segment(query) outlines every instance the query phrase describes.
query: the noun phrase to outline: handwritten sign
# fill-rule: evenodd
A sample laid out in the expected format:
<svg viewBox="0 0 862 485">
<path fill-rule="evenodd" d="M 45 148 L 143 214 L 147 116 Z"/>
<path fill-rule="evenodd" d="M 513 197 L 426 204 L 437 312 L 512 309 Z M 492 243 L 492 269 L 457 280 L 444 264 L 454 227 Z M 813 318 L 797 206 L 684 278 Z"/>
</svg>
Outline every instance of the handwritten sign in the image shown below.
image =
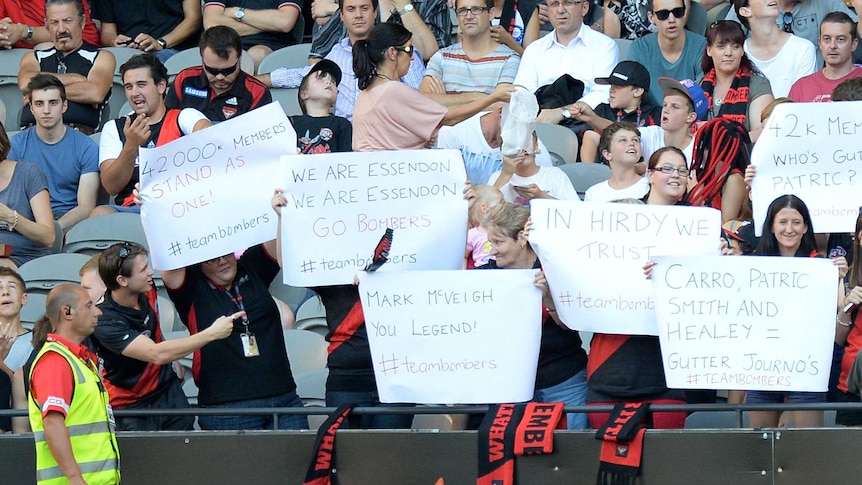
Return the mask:
<svg viewBox="0 0 862 485">
<path fill-rule="evenodd" d="M 625 334 L 657 335 L 651 287 L 643 272 L 643 264 L 661 254 L 685 255 L 718 253 L 720 230 L 720 212 L 711 208 L 643 205 L 582 203 L 539 199 L 533 201 L 531 211 L 533 226 L 528 238 L 542 263 L 561 320 L 572 329 L 606 333 Z"/>
<path fill-rule="evenodd" d="M 470 271 L 440 271 L 361 274 L 359 288 L 379 394 L 382 402 L 445 403 L 469 404 L 529 401 L 533 396 L 541 335 L 541 293 L 533 284 L 535 270 L 474 270 Z"/>
<path fill-rule="evenodd" d="M 273 190 L 278 186 L 272 177 L 278 173 L 280 156 L 295 152 L 296 136 L 291 124 L 277 102 L 258 109 L 152 149 L 139 149 L 142 208 L 142 221 L 155 268 L 162 270 L 175 269 L 233 252 L 274 238 L 277 230 L 277 217 L 271 206 Z"/>
<path fill-rule="evenodd" d="M 670 388 L 807 391 L 826 391 L 830 372 L 835 327 L 837 271 L 831 261 L 825 259 L 766 257 L 701 256 L 697 257 L 659 257 L 652 277 L 662 354 L 667 382 Z"/>
<path fill-rule="evenodd" d="M 370 263 L 376 247 L 387 228 L 393 229 L 393 240 L 388 261 L 379 271 L 461 269 L 466 241 L 467 204 L 462 195 L 466 175 L 460 153 L 455 150 L 416 150 L 322 154 L 311 156 L 282 157 L 282 184 L 289 204 L 283 208 L 282 252 L 285 283 L 295 286 L 313 286 L 351 283 L 355 274 Z"/>
<path fill-rule="evenodd" d="M 859 208 L 862 203 L 862 149 L 859 144 L 862 133 L 862 101 L 826 103 L 787 103 L 778 105 L 769 119 L 752 151 L 752 162 L 757 168 L 757 175 L 752 184 L 752 197 L 756 235 L 760 235 L 768 206 L 777 197 L 787 194 L 796 195 L 805 202 L 811 214 L 815 232 L 853 232 Z"/>
</svg>

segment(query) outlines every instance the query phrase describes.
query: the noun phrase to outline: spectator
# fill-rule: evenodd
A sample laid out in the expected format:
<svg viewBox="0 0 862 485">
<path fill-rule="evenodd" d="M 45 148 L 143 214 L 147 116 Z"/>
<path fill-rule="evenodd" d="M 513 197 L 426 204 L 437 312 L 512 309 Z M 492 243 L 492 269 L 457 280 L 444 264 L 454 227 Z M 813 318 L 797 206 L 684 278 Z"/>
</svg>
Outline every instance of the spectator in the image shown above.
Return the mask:
<svg viewBox="0 0 862 485">
<path fill-rule="evenodd" d="M 22 57 L 18 77 L 18 87 L 23 93 L 32 77 L 40 73 L 49 73 L 55 75 L 66 87 L 68 102 L 68 110 L 64 118 L 65 122 L 74 128 L 87 134 L 91 134 L 99 128 L 101 120 L 101 109 L 109 97 L 115 66 L 114 55 L 85 42 L 82 37 L 85 20 L 84 8 L 81 0 L 46 0 L 45 5 L 46 24 L 52 38 L 53 48 L 35 51 L 32 56 L 28 54 Z M 36 122 L 30 111 L 25 110 L 22 114 L 22 126 L 29 126 Z"/>
<path fill-rule="evenodd" d="M 587 404 L 608 405 L 624 402 L 646 402 L 654 404 L 685 404 L 684 392 L 667 387 L 658 336 L 608 334 L 595 333 L 591 342 L 587 365 L 588 387 L 586 399 Z M 650 189 L 645 202 L 651 205 L 676 205 L 685 192 L 688 169 L 686 158 L 677 147 L 662 147 L 651 155 L 648 165 Z M 687 413 L 682 412 L 653 413 L 652 427 L 659 429 L 683 428 Z M 607 421 L 609 413 L 589 413 L 589 420 L 592 427 L 599 427 Z M 645 270 L 649 275 L 654 262 L 647 262 Z"/>
<path fill-rule="evenodd" d="M 643 162 L 640 133 L 634 124 L 626 122 L 615 122 L 603 129 L 598 146 L 599 152 L 611 167 L 611 177 L 606 181 L 595 184 L 586 191 L 584 201 L 589 202 L 611 202 L 623 199 L 642 199 L 649 191 L 649 185 L 648 180 L 636 171 L 636 165 Z"/>
<path fill-rule="evenodd" d="M 735 22 L 724 21 L 717 24 L 707 32 L 707 48 L 702 59 L 702 67 L 705 77 L 700 83 L 709 101 L 708 118 L 723 116 L 742 124 L 749 133 L 752 141 L 756 141 L 762 129 L 761 112 L 774 100 L 769 82 L 752 63 L 743 49 L 745 35 L 740 25 Z"/>
<path fill-rule="evenodd" d="M 203 25 L 206 30 L 217 25 L 228 26 L 236 30 L 242 38 L 242 46 L 251 56 L 254 61 L 255 71 L 263 59 L 273 51 L 298 43 L 293 34 L 297 21 L 302 14 L 302 0 L 206 0 L 203 5 Z"/>
<path fill-rule="evenodd" d="M 232 408 L 304 407 L 297 394 L 285 346 L 279 310 L 268 289 L 280 270 L 280 244 L 273 240 L 247 249 L 238 260 L 232 253 L 183 268 L 162 272 L 162 278 L 182 320 L 193 336 L 210 328 L 209 323 L 226 314 L 238 312 L 240 327 L 225 339 L 206 346 L 194 354 L 195 381 L 199 389 L 198 401 L 203 408 Z M 198 417 L 202 429 L 265 429 L 273 427 L 273 416 L 206 416 Z M 281 414 L 278 420 L 278 429 L 308 429 L 306 415 Z M 286 202 L 280 190 L 276 190 L 272 206 L 278 213 Z"/>
<path fill-rule="evenodd" d="M 551 166 L 540 167 L 536 163 L 536 154 L 538 143 L 537 135 L 533 131 L 532 138 L 532 151 L 522 151 L 516 155 L 511 157 L 504 155 L 502 169 L 492 174 L 487 183 L 500 189 L 506 201 L 528 206 L 533 199 L 540 198 L 549 198 L 562 200 L 581 201 L 569 178 L 561 169 Z"/>
<path fill-rule="evenodd" d="M 13 269 L 6 267 L 0 266 L 0 319 L 3 323 L 0 328 L 0 375 L 11 385 L 0 392 L 0 409 L 26 409 L 27 401 L 23 386 L 23 370 L 31 353 L 30 337 L 31 331 L 23 326 L 20 317 L 21 310 L 27 303 L 26 285 L 22 277 Z M 28 431 L 25 418 L 0 418 L 0 430 L 20 433 Z"/>
<path fill-rule="evenodd" d="M 139 213 L 139 208 L 134 205 L 133 189 L 139 180 L 138 151 L 140 147 L 150 148 L 163 145 L 184 135 L 212 125 L 201 112 L 192 108 L 178 109 L 167 109 L 164 102 L 164 94 L 167 88 L 167 70 L 160 61 L 150 54 L 140 54 L 133 57 L 121 66 L 120 71 L 124 84 L 126 96 L 134 111 L 132 115 L 120 117 L 106 124 L 100 139 L 99 164 L 102 184 L 108 193 L 115 196 L 120 205 L 98 206 L 91 212 L 90 217 L 113 213 L 117 211 Z"/>
<path fill-rule="evenodd" d="M 203 65 L 184 69 L 176 77 L 168 90 L 165 100 L 166 109 L 195 108 L 216 124 L 272 102 L 272 97 L 265 85 L 253 77 L 247 74 L 240 68 L 242 53 L 242 42 L 236 30 L 226 26 L 215 26 L 205 31 L 200 38 L 199 46 Z"/>
<path fill-rule="evenodd" d="M 814 46 L 812 42 L 779 29 L 775 20 L 779 14 L 777 1 L 759 0 L 734 0 L 734 6 L 741 23 L 752 32 L 744 44 L 745 52 L 759 70 L 769 79 L 774 97 L 786 97 L 792 86 L 797 80 L 814 72 L 816 68 L 815 60 L 816 58 Z"/>
<path fill-rule="evenodd" d="M 486 182 L 493 173 L 501 170 L 503 165 L 502 142 L 501 134 L 502 128 L 502 114 L 503 106 L 498 105 L 494 110 L 476 114 L 466 120 L 452 126 L 444 126 L 439 130 L 436 147 L 454 149 L 461 151 L 469 181 Z M 536 164 L 542 167 L 552 167 L 553 163 L 549 152 L 541 140 L 538 140 L 538 150 L 536 154 Z"/>
<path fill-rule="evenodd" d="M 514 84 L 523 86 L 532 92 L 541 87 L 552 83 L 565 73 L 584 83 L 584 96 L 580 99 L 592 108 L 608 100 L 609 87 L 593 83 L 594 78 L 608 76 L 619 59 L 619 51 L 612 39 L 583 25 L 583 20 L 589 9 L 588 2 L 571 0 L 549 0 L 547 4 L 551 23 L 554 28 L 552 32 L 526 47 Z M 542 109 L 537 121 L 546 123 L 557 124 L 566 118 L 562 108 Z"/>
<path fill-rule="evenodd" d="M 495 187 L 486 185 L 473 186 L 475 197 L 468 209 L 468 225 L 467 240 L 465 248 L 465 258 L 464 269 L 470 269 L 487 264 L 491 257 L 492 245 L 489 241 L 487 232 L 481 225 L 484 218 L 491 210 L 504 202 L 502 193 Z"/>
<path fill-rule="evenodd" d="M 820 25 L 819 49 L 825 60 L 825 67 L 817 72 L 801 78 L 793 84 L 788 96 L 796 102 L 826 102 L 831 100 L 833 90 L 845 80 L 862 77 L 862 67 L 854 65 L 852 54 L 856 49 L 859 43 L 859 38 L 855 23 L 848 15 L 842 12 L 833 12 L 826 15 Z"/>
<path fill-rule="evenodd" d="M 750 151 L 751 141 L 745 128 L 738 122 L 722 116 L 709 121 L 702 126 L 696 134 L 693 158 L 690 164 L 692 172 L 692 181 L 686 200 L 693 206 L 705 206 L 720 210 L 723 224 L 729 221 L 739 219 L 748 200 L 748 194 L 743 178 L 746 169 L 750 163 Z"/>
<path fill-rule="evenodd" d="M 0 266 L 7 266 L 16 269 L 23 263 L 49 253 L 55 239 L 55 230 L 48 191 L 48 183 L 44 173 L 33 164 L 6 159 L 12 145 L 4 128 L 0 124 L 0 182 L 0 228 L 0 243 Z"/>
<path fill-rule="evenodd" d="M 441 49 L 434 54 L 428 64 L 419 92 L 448 107 L 455 106 L 479 99 L 484 95 L 492 93 L 500 83 L 510 85 L 517 74 L 520 58 L 512 48 L 499 44 L 492 39 L 490 20 L 494 12 L 493 0 L 458 0 L 456 13 L 461 33 L 462 42 Z"/>
<path fill-rule="evenodd" d="M 494 14 L 491 20 L 491 39 L 510 48 L 521 56 L 525 47 L 540 37 L 542 20 L 540 15 L 533 15 L 538 12 L 537 0 L 529 0 L 522 3 L 509 0 L 494 0 L 492 3 L 494 7 Z M 459 30 L 463 39 L 463 27 Z M 458 8 L 451 1 L 452 8 Z M 461 23 L 459 19 L 459 28 Z"/>
<path fill-rule="evenodd" d="M 201 29 L 202 17 L 199 0 L 170 1 L 166 0 L 93 0 L 94 18 L 101 21 L 101 41 L 103 46 L 126 47 L 133 48 L 152 53 L 163 62 L 179 51 L 193 47 Z"/>
<path fill-rule="evenodd" d="M 0 49 L 16 48 L 33 49 L 36 44 L 53 41 L 53 36 L 46 27 L 45 16 L 45 0 L 0 0 L 0 34 L 3 38 L 0 42 Z M 82 0 L 85 17 L 83 36 L 84 41 L 92 45 L 98 46 L 100 42 L 99 32 L 91 17 L 90 6 L 88 0 Z"/>
<path fill-rule="evenodd" d="M 493 259 L 479 269 L 536 269 L 535 285 L 542 290 L 541 337 L 533 402 L 562 402 L 567 406 L 579 406 L 584 404 L 587 390 L 586 373 L 587 358 L 578 332 L 565 327 L 558 316 L 539 260 L 528 242 L 525 228 L 530 212 L 519 204 L 505 203 L 494 208 L 486 215 L 483 223 L 492 246 L 491 253 Z M 588 427 L 586 415 L 582 413 L 567 413 L 567 430 L 584 429 Z"/>
<path fill-rule="evenodd" d="M 115 409 L 173 409 L 190 407 L 172 363 L 213 341 L 224 339 L 231 334 L 234 320 L 240 317 L 240 313 L 220 317 L 204 330 L 187 337 L 169 340 L 163 338 L 155 305 L 157 295 L 152 281 L 153 271 L 148 264 L 146 249 L 134 243 L 117 243 L 104 250 L 99 260 L 99 274 L 107 289 L 103 300 L 98 306 L 102 313 L 94 334 L 100 359 L 103 363 L 105 383 L 110 395 L 110 404 Z M 194 421 L 192 416 L 157 416 L 130 416 L 117 419 L 117 429 L 123 431 L 190 430 Z"/>
<path fill-rule="evenodd" d="M 807 40 L 813 44 L 817 44 L 819 36 L 819 25 L 828 13 L 837 11 L 847 14 L 855 21 L 857 20 L 856 12 L 849 8 L 843 0 L 778 0 L 779 14 L 775 21 L 782 30 Z M 741 21 L 735 9 L 731 8 L 726 16 L 727 20 Z M 822 66 L 824 61 L 821 51 L 816 51 L 816 66 Z"/>
<path fill-rule="evenodd" d="M 297 144 L 300 153 L 324 153 L 352 151 L 352 124 L 344 118 L 330 114 L 335 103 L 342 74 L 337 64 L 327 59 L 323 59 L 314 65 L 304 78 L 297 93 L 298 101 L 303 113 L 302 115 L 291 116 L 290 120 L 297 134 Z"/>
<path fill-rule="evenodd" d="M 68 106 L 65 87 L 54 75 L 40 74 L 33 77 L 28 84 L 26 92 L 30 100 L 30 109 L 36 119 L 36 125 L 14 136 L 11 141 L 12 147 L 8 156 L 12 160 L 26 161 L 35 165 L 46 175 L 53 216 L 65 232 L 77 223 L 86 218 L 95 206 L 99 188 L 98 145 L 86 135 L 66 127 L 63 123 L 63 118 Z"/>
<path fill-rule="evenodd" d="M 51 321 L 52 332 L 36 357 L 29 380 L 32 398 L 29 403 L 29 415 L 36 442 L 36 478 L 41 484 L 65 476 L 65 483 L 120 483 L 119 449 L 116 439 L 108 393 L 100 377 L 96 356 L 81 342 L 93 332 L 101 312 L 83 289 L 69 284 L 56 287 L 49 294 L 45 309 Z"/>
<path fill-rule="evenodd" d="M 644 158 L 649 159 L 655 151 L 664 146 L 673 146 L 680 149 L 685 155 L 687 160 L 691 163 L 694 144 L 693 127 L 697 121 L 703 120 L 707 115 L 708 101 L 705 94 L 698 84 L 687 78 L 680 82 L 667 77 L 658 79 L 664 94 L 661 125 L 641 128 L 641 139 Z"/>
<path fill-rule="evenodd" d="M 836 87 L 832 94 L 833 101 L 855 101 L 862 100 L 862 81 L 858 80 L 861 78 L 854 78 L 852 79 L 848 79 L 844 81 Z"/>
<path fill-rule="evenodd" d="M 451 27 L 451 20 L 446 0 L 424 0 L 413 3 L 409 0 L 383 0 L 381 4 L 382 9 L 378 7 L 378 0 L 373 1 L 375 13 L 370 27 L 379 22 L 392 22 L 402 25 L 414 35 L 417 49 L 421 59 L 426 62 L 441 48 L 450 45 Z M 333 14 L 342 7 L 343 0 L 316 0 L 312 5 L 312 11 L 317 23 L 320 27 L 313 36 L 310 57 L 312 61 L 327 56 L 330 50 L 347 35 L 347 24 L 341 15 L 337 16 Z"/>
<path fill-rule="evenodd" d="M 101 252 L 93 256 L 83 265 L 79 271 L 79 275 L 81 278 L 81 285 L 88 293 L 93 301 L 100 304 L 107 289 L 99 274 L 98 268 Z"/>
<path fill-rule="evenodd" d="M 356 42 L 366 39 L 374 26 L 374 19 L 377 15 L 378 0 L 338 0 L 339 14 L 346 29 L 347 35 L 329 50 L 325 57 L 338 65 L 342 73 L 343 79 L 338 86 L 338 94 L 335 105 L 335 115 L 345 118 L 352 121 L 355 104 L 359 89 L 353 66 L 353 47 Z M 302 80 L 310 71 L 311 67 L 307 67 L 290 69 L 284 68 L 276 69 L 271 73 L 257 76 L 266 86 L 280 88 L 298 88 Z M 414 51 L 407 74 L 400 78 L 401 82 L 415 89 L 419 89 L 425 70 L 425 66 L 417 51 Z"/>
<path fill-rule="evenodd" d="M 374 27 L 367 40 L 357 41 L 354 62 L 354 69 L 361 92 L 357 99 L 354 115 L 354 127 L 353 148 L 357 151 L 363 151 L 425 148 L 433 145 L 432 139 L 441 125 L 453 125 L 475 114 L 495 102 L 507 102 L 514 88 L 507 85 L 498 86 L 493 93 L 475 101 L 448 109 L 444 106 L 425 97 L 397 80 L 408 71 L 414 50 L 411 32 L 399 24 L 386 22 Z"/>
<path fill-rule="evenodd" d="M 660 105 L 664 97 L 664 92 L 658 82 L 658 77 L 669 77 L 677 80 L 688 79 L 700 79 L 703 75 L 701 68 L 701 59 L 706 46 L 706 40 L 704 36 L 683 29 L 687 19 L 687 10 L 683 0 L 648 0 L 650 23 L 657 27 L 657 32 L 648 34 L 634 41 L 627 54 L 627 59 L 637 61 L 644 65 L 650 73 L 651 81 L 649 92 L 649 104 Z"/>
</svg>

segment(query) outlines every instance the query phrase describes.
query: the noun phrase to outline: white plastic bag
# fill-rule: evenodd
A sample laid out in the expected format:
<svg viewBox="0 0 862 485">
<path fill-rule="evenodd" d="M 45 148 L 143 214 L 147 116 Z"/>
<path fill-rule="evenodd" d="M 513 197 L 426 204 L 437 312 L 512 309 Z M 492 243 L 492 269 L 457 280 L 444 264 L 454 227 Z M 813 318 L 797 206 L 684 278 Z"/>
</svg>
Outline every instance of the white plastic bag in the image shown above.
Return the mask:
<svg viewBox="0 0 862 485">
<path fill-rule="evenodd" d="M 539 108 L 535 95 L 522 86 L 516 86 L 516 90 L 512 95 L 509 103 L 503 111 L 501 132 L 502 144 L 501 150 L 504 155 L 510 157 L 518 155 L 522 151 L 533 152 L 532 134 L 535 129 L 535 123 Z"/>
</svg>

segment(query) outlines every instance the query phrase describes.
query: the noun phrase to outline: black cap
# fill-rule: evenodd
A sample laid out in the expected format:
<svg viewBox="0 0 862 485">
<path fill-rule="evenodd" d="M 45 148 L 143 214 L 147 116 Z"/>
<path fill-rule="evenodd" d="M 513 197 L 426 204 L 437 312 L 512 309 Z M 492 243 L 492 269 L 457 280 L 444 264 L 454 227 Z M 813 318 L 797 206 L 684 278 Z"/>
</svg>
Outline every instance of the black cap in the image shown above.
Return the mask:
<svg viewBox="0 0 862 485">
<path fill-rule="evenodd" d="M 640 87 L 647 91 L 649 90 L 651 79 L 648 70 L 641 64 L 635 61 L 622 61 L 617 64 L 608 77 L 602 78 L 594 78 L 595 84 L 608 85 L 631 86 Z"/>
<path fill-rule="evenodd" d="M 322 59 L 313 65 L 308 74 L 304 77 L 307 77 L 319 71 L 325 72 L 331 75 L 334 80 L 336 85 L 340 84 L 342 77 L 342 73 L 340 67 L 334 62 L 328 59 Z"/>
</svg>

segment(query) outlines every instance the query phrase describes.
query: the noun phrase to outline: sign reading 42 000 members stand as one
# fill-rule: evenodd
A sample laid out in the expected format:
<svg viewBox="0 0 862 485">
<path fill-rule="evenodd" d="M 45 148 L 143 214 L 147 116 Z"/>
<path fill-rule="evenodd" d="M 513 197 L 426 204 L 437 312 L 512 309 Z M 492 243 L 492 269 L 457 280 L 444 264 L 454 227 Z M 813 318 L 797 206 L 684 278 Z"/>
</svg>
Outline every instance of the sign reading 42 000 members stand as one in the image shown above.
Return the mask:
<svg viewBox="0 0 862 485">
<path fill-rule="evenodd" d="M 721 222 L 719 211 L 710 208 L 608 203 L 599 204 L 539 199 L 531 202 L 532 229 L 528 237 L 542 264 L 561 320 L 570 328 L 595 332 L 623 334 L 657 335 L 651 287 L 643 272 L 644 264 L 658 255 L 667 254 L 685 255 L 718 253 Z"/>
<path fill-rule="evenodd" d="M 541 293 L 533 284 L 535 270 L 512 270 L 495 271 L 438 271 L 361 274 L 359 289 L 379 394 L 381 402 L 446 403 L 475 404 L 479 403 L 528 401 L 533 397 L 541 334 Z"/>
<path fill-rule="evenodd" d="M 668 387 L 692 389 L 728 389 L 794 391 L 826 391 L 831 366 L 835 327 L 837 270 L 831 260 L 819 258 L 700 256 L 696 257 L 659 257 L 653 271 L 653 284 L 664 368 Z"/>
<path fill-rule="evenodd" d="M 274 238 L 277 231 L 277 217 L 271 206 L 273 191 L 277 186 L 275 176 L 278 172 L 280 155 L 295 153 L 296 135 L 291 124 L 278 103 L 271 104 L 152 149 L 140 149 L 139 160 L 142 206 L 141 216 L 154 266 L 160 270 L 175 269 L 230 253 Z"/>
<path fill-rule="evenodd" d="M 853 232 L 862 196 L 862 101 L 826 103 L 786 103 L 776 106 L 755 145 L 752 154 L 752 162 L 757 168 L 757 175 L 752 184 L 752 197 L 756 234 L 760 234 L 769 204 L 780 195 L 794 194 L 805 202 L 810 212 L 815 232 Z"/>
<path fill-rule="evenodd" d="M 379 271 L 461 269 L 466 241 L 467 205 L 462 193 L 466 176 L 460 152 L 453 150 L 415 150 L 321 154 L 312 156 L 291 156 L 282 158 L 282 177 L 287 206 L 282 209 L 282 249 L 284 282 L 294 286 L 315 286 L 351 283 L 356 273 L 366 267 L 387 228 L 393 228 L 393 240 L 388 260 Z"/>
</svg>

